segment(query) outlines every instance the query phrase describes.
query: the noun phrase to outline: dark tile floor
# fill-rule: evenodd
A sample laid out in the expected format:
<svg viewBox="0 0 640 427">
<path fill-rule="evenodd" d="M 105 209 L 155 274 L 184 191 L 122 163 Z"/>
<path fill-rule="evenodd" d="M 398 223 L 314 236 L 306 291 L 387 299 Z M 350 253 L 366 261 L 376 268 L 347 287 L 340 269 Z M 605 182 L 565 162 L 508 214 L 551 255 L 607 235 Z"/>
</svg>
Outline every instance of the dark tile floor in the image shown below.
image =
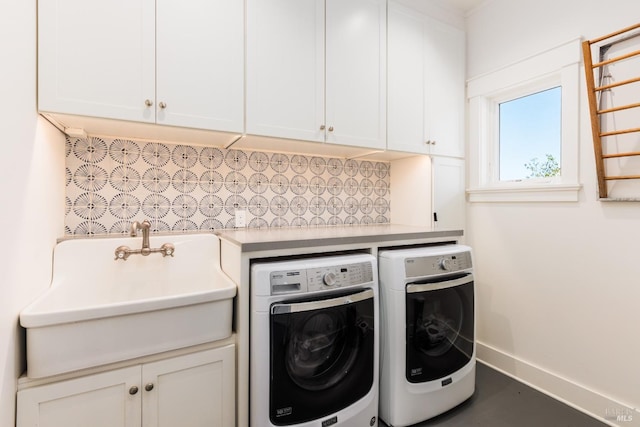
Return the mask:
<svg viewBox="0 0 640 427">
<path fill-rule="evenodd" d="M 476 389 L 474 395 L 469 399 L 450 411 L 430 420 L 415 425 L 414 427 L 473 427 L 477 426 L 488 427 L 601 427 L 607 425 L 552 398 L 478 362 L 476 380 Z M 387 425 L 381 422 L 382 427 Z"/>
</svg>

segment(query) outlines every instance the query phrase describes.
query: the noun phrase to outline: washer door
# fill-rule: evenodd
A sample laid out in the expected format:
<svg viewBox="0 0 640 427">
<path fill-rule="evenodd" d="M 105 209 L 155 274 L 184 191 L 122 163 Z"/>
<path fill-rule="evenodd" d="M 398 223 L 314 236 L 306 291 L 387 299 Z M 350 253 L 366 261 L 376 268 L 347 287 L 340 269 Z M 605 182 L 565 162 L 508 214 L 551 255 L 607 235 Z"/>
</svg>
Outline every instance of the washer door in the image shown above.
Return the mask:
<svg viewBox="0 0 640 427">
<path fill-rule="evenodd" d="M 445 378 L 465 366 L 472 358 L 474 346 L 474 302 L 473 279 L 471 274 L 429 281 L 408 284 L 406 295 L 406 377 L 409 382 L 418 383 Z"/>
<path fill-rule="evenodd" d="M 318 419 L 337 412 L 365 396 L 373 386 L 375 341 L 374 320 L 374 295 L 371 289 L 352 294 L 314 301 L 274 304 L 271 308 L 271 343 L 270 418 L 273 425 L 291 425 Z"/>
</svg>

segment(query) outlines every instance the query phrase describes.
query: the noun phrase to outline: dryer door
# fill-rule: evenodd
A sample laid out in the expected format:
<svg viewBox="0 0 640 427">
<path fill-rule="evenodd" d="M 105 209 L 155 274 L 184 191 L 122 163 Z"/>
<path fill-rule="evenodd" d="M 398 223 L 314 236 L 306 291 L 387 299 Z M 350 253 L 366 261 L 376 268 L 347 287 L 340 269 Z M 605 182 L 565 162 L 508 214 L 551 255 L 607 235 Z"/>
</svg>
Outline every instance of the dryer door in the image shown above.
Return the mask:
<svg viewBox="0 0 640 427">
<path fill-rule="evenodd" d="M 374 327 L 374 292 L 370 289 L 359 292 L 326 299 L 302 302 L 276 303 L 271 306 L 270 393 L 270 420 L 275 425 L 290 425 L 318 419 L 334 413 L 350 405 L 365 396 L 372 387 L 374 379 L 375 334 Z"/>
<path fill-rule="evenodd" d="M 465 366 L 472 358 L 474 347 L 474 301 L 473 278 L 471 274 L 460 275 L 416 282 L 406 286 L 406 380 L 412 383 L 420 383 L 445 378 Z"/>
</svg>

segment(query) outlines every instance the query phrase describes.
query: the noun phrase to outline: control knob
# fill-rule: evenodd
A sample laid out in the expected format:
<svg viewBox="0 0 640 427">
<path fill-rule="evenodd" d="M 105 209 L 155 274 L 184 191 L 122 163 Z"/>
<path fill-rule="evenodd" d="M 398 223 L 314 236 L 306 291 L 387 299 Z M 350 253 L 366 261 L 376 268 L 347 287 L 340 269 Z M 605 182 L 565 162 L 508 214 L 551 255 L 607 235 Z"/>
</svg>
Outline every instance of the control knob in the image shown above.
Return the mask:
<svg viewBox="0 0 640 427">
<path fill-rule="evenodd" d="M 455 267 L 454 263 L 452 259 L 445 258 L 441 260 L 439 264 L 441 269 L 446 271 L 450 271 L 451 270 Z"/>
<path fill-rule="evenodd" d="M 328 273 L 326 273 L 323 277 L 323 283 L 327 286 L 331 287 L 335 285 L 337 281 L 336 275 L 334 273 L 330 272 Z"/>
</svg>

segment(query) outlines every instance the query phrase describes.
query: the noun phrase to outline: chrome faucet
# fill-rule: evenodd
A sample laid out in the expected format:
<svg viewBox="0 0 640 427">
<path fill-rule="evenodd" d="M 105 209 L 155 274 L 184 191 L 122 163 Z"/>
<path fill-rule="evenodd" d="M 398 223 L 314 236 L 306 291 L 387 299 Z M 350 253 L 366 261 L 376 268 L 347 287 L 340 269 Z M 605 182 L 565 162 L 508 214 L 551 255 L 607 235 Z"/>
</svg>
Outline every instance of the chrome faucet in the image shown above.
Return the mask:
<svg viewBox="0 0 640 427">
<path fill-rule="evenodd" d="M 127 260 L 128 257 L 133 254 L 140 254 L 144 256 L 147 256 L 152 253 L 161 253 L 163 257 L 169 256 L 174 257 L 175 247 L 172 243 L 165 243 L 159 248 L 150 248 L 150 241 L 149 239 L 151 224 L 147 219 L 141 222 L 135 221 L 131 224 L 130 233 L 130 237 L 135 237 L 138 235 L 138 231 L 141 230 L 143 240 L 141 249 L 133 250 L 126 246 L 120 246 L 115 249 L 115 260 Z"/>
<path fill-rule="evenodd" d="M 142 230 L 142 235 L 143 239 L 141 251 L 141 255 L 148 256 L 151 252 L 150 247 L 149 238 L 151 223 L 146 219 L 141 223 L 135 221 L 131 224 L 130 233 L 130 237 L 136 237 L 138 230 Z"/>
</svg>

